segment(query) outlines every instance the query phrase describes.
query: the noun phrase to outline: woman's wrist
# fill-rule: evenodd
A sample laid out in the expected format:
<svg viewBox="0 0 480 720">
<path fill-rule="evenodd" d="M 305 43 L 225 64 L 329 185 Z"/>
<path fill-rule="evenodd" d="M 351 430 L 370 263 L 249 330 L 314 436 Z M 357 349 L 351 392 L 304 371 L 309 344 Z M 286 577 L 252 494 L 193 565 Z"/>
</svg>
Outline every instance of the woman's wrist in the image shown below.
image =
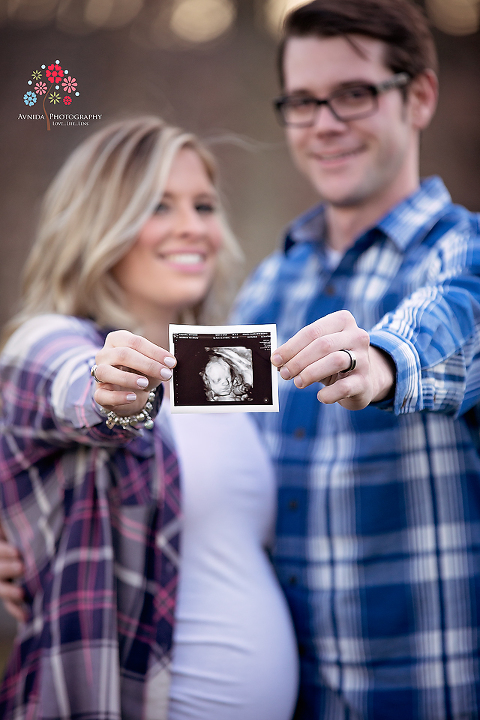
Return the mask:
<svg viewBox="0 0 480 720">
<path fill-rule="evenodd" d="M 138 412 L 127 415 L 119 415 L 113 410 L 109 410 L 99 405 L 101 413 L 106 417 L 107 428 L 112 429 L 116 424 L 124 429 L 131 427 L 136 428 L 141 425 L 147 429 L 152 429 L 154 425 L 154 421 L 150 415 L 153 410 L 158 388 L 149 392 L 147 400 L 144 406 Z"/>
</svg>

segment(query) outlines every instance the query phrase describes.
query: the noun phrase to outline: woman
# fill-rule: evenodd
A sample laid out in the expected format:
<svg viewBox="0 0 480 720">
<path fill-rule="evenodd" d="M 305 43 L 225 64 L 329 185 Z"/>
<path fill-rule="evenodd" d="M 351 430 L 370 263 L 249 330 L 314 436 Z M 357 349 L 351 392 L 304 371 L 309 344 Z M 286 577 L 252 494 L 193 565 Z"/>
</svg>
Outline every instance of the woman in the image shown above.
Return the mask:
<svg viewBox="0 0 480 720">
<path fill-rule="evenodd" d="M 7 341 L 0 359 L 3 410 L 0 461 L 3 524 L 10 541 L 21 550 L 24 565 L 23 588 L 27 610 L 0 695 L 1 717 L 195 719 L 289 720 L 296 696 L 297 666 L 293 633 L 285 603 L 264 550 L 272 530 L 275 493 L 271 468 L 247 415 L 169 415 L 162 398 L 162 381 L 168 380 L 176 361 L 166 350 L 169 322 L 217 322 L 240 253 L 220 209 L 213 159 L 196 138 L 153 118 L 141 118 L 112 124 L 83 143 L 64 165 L 47 194 L 39 233 L 27 266 L 23 308 L 7 329 Z M 179 496 L 175 445 L 181 472 L 183 524 L 179 547 Z"/>
</svg>

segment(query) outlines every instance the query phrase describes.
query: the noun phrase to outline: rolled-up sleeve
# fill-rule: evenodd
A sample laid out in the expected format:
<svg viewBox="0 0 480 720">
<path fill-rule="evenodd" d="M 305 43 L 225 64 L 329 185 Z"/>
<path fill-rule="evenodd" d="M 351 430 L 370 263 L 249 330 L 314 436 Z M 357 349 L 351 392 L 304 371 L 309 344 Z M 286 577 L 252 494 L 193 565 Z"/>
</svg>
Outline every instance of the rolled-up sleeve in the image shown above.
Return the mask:
<svg viewBox="0 0 480 720">
<path fill-rule="evenodd" d="M 472 226 L 472 232 L 452 232 L 444 236 L 433 249 L 429 261 L 430 269 L 426 284 L 404 299 L 394 311 L 385 315 L 370 333 L 370 343 L 386 352 L 393 358 L 397 371 L 394 399 L 382 407 L 393 410 L 396 415 L 426 410 L 456 415 L 462 414 L 480 400 L 480 238 Z"/>
</svg>

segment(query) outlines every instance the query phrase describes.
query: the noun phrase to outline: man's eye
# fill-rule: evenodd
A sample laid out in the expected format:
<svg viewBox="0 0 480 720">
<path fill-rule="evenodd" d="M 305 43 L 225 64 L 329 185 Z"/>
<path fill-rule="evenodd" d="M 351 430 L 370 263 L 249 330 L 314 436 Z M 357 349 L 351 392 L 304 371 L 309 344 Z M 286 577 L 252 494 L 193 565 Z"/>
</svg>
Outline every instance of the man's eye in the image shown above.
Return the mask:
<svg viewBox="0 0 480 720">
<path fill-rule="evenodd" d="M 299 97 L 297 98 L 289 98 L 286 103 L 290 108 L 297 109 L 308 108 L 317 103 L 313 98 L 307 97 Z"/>
<path fill-rule="evenodd" d="M 334 97 L 341 100 L 350 101 L 361 100 L 371 96 L 371 92 L 369 88 L 364 86 L 359 86 L 357 87 L 353 87 L 339 93 Z"/>
</svg>

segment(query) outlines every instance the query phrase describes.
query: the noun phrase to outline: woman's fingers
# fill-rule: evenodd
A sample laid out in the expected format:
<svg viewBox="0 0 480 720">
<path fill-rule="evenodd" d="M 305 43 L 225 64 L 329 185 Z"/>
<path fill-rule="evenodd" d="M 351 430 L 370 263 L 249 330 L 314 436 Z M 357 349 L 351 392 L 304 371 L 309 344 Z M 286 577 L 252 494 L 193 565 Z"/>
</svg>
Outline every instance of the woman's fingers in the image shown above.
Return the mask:
<svg viewBox="0 0 480 720">
<path fill-rule="evenodd" d="M 128 349 L 122 349 L 103 354 L 101 358 L 97 355 L 97 361 L 95 373 L 99 385 L 106 384 L 120 387 L 134 391 L 150 389 L 158 385 L 158 381 L 168 381 L 172 375 L 172 370 L 157 362 Z"/>
<path fill-rule="evenodd" d="M 141 408 L 148 400 L 149 391 L 130 391 L 111 385 L 104 385 L 98 386 L 94 394 L 95 401 L 100 405 L 106 408 L 115 408 L 120 409 L 121 406 L 125 406 L 125 410 L 130 414 L 130 406 L 139 403 Z M 136 412 L 136 409 L 131 412 Z"/>
<path fill-rule="evenodd" d="M 95 377 L 99 385 L 105 384 L 114 385 L 121 389 L 136 391 L 156 388 L 159 382 L 169 380 L 172 375 L 172 369 L 176 364 L 176 360 L 170 353 L 144 338 L 126 331 L 114 331 L 107 336 L 104 347 L 96 356 Z"/>
<path fill-rule="evenodd" d="M 172 376 L 172 369 L 176 364 L 176 360 L 170 353 L 146 339 L 128 331 L 122 330 L 110 333 L 106 338 L 104 346 L 95 356 L 94 378 L 98 384 L 93 397 L 97 403 L 107 409 L 114 409 L 120 415 L 132 415 L 140 411 L 148 401 L 149 391 L 154 390 L 160 382 L 169 380 Z"/>
<path fill-rule="evenodd" d="M 100 383 L 107 383 L 129 387 L 133 389 L 146 389 L 151 382 L 155 380 L 159 382 L 171 379 L 172 369 L 154 358 L 149 357 L 134 349 L 127 347 L 119 348 L 105 348 L 97 354 L 95 376 Z M 166 356 L 165 360 L 172 363 L 177 364 L 173 356 Z"/>
<path fill-rule="evenodd" d="M 135 351 L 149 359 L 166 367 L 171 368 L 175 366 L 176 362 L 175 358 L 167 351 L 143 337 L 124 330 L 111 332 L 107 336 L 104 347 L 106 349 L 112 348 L 119 349 L 130 349 Z M 129 362 L 119 363 L 130 367 Z"/>
</svg>

